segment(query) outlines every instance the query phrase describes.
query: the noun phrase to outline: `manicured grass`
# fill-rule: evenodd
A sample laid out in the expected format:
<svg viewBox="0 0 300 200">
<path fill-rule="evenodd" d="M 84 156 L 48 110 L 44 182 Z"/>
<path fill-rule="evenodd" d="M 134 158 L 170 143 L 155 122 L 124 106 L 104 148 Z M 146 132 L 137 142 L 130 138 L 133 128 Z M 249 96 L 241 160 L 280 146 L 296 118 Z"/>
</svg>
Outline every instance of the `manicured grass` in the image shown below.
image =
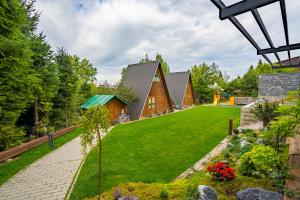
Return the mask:
<svg viewBox="0 0 300 200">
<path fill-rule="evenodd" d="M 49 147 L 47 142 L 38 146 L 18 156 L 15 160 L 8 162 L 7 162 L 0 164 L 0 185 L 16 174 L 30 164 L 59 147 L 78 136 L 79 136 L 82 131 L 81 127 L 76 129 L 64 135 L 59 137 L 54 140 L 54 148 L 52 151 Z"/>
<path fill-rule="evenodd" d="M 130 182 L 160 182 L 165 183 L 175 178 L 204 156 L 218 144 L 223 139 L 227 136 L 228 128 L 228 119 L 232 118 L 237 122 L 239 118 L 239 108 L 221 107 L 210 107 L 200 106 L 189 110 L 155 118 L 152 118 L 118 126 L 113 129 L 103 140 L 103 189 L 107 190 L 121 183 Z M 94 148 L 88 156 L 83 166 L 71 195 L 71 199 L 79 199 L 97 194 L 98 158 L 98 148 Z"/>
</svg>

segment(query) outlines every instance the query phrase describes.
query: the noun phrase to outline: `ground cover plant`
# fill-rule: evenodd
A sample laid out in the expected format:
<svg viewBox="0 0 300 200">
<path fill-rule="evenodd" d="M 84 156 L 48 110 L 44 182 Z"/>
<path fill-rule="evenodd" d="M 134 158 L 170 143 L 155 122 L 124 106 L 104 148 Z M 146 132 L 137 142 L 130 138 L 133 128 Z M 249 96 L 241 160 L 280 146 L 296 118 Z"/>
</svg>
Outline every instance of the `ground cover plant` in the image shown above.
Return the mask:
<svg viewBox="0 0 300 200">
<path fill-rule="evenodd" d="M 228 119 L 233 118 L 235 122 L 238 122 L 240 108 L 216 107 L 212 107 L 201 106 L 181 112 L 154 118 L 152 118 L 117 126 L 103 139 L 103 190 L 105 191 L 121 183 L 132 182 L 160 182 L 165 183 L 171 181 L 184 171 L 190 167 L 210 151 L 223 139 L 227 136 L 228 128 Z M 83 166 L 71 195 L 71 199 L 81 199 L 88 196 L 93 196 L 97 194 L 98 159 L 98 148 L 94 148 L 88 156 Z"/>
<path fill-rule="evenodd" d="M 0 185 L 16 174 L 30 164 L 47 154 L 60 147 L 69 141 L 80 135 L 82 132 L 82 128 L 78 128 L 66 134 L 59 137 L 54 140 L 54 148 L 53 150 L 49 148 L 48 143 L 45 143 L 23 153 L 13 160 L 9 162 L 1 163 L 0 166 Z"/>
</svg>

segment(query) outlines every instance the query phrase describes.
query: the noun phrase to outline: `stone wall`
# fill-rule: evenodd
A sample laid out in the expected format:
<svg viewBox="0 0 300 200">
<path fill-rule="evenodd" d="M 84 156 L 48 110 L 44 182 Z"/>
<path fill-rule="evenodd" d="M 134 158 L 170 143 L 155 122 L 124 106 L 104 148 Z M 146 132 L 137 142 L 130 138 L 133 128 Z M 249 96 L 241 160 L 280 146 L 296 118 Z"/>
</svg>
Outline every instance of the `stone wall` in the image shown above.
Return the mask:
<svg viewBox="0 0 300 200">
<path fill-rule="evenodd" d="M 235 105 L 245 105 L 249 104 L 258 100 L 260 98 L 254 97 L 236 97 L 234 98 L 235 102 Z"/>
<path fill-rule="evenodd" d="M 258 92 L 258 96 L 261 98 L 266 97 L 283 97 L 287 95 L 289 91 L 293 91 L 298 89 L 300 86 L 300 72 L 296 72 L 298 73 L 288 73 L 268 74 L 264 74 L 259 76 Z"/>
</svg>

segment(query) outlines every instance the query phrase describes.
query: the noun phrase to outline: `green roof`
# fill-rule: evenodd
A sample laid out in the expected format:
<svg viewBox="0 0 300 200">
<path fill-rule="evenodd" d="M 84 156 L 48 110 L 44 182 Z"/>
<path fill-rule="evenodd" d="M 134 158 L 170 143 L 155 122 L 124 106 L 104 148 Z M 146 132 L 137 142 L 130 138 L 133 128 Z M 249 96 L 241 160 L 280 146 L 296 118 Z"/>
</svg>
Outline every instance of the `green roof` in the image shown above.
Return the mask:
<svg viewBox="0 0 300 200">
<path fill-rule="evenodd" d="M 84 104 L 80 106 L 80 108 L 85 109 L 87 109 L 91 107 L 91 106 L 104 105 L 106 104 L 114 98 L 116 98 L 122 102 L 126 104 L 128 104 L 125 101 L 120 98 L 116 97 L 118 96 L 110 95 L 96 95 L 87 100 Z"/>
</svg>

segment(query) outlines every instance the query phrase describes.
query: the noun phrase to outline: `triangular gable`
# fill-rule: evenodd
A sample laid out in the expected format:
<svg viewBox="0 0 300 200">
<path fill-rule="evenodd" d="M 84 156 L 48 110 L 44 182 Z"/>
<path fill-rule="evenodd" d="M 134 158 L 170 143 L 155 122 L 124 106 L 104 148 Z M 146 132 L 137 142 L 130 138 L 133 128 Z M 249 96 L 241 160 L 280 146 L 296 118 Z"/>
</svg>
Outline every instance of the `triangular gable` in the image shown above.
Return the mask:
<svg viewBox="0 0 300 200">
<path fill-rule="evenodd" d="M 188 71 L 186 72 L 179 72 L 169 73 L 165 75 L 166 83 L 167 83 L 167 87 L 169 91 L 171 97 L 176 107 L 181 107 L 183 102 L 188 84 L 190 75 L 190 72 Z"/>
<path fill-rule="evenodd" d="M 134 102 L 128 105 L 128 111 L 131 118 L 135 120 L 140 118 L 146 102 L 148 96 L 152 85 L 153 79 L 156 73 L 158 68 L 162 68 L 161 67 L 158 61 L 154 61 L 154 62 L 145 63 L 141 63 L 129 65 L 125 73 L 121 84 L 132 89 L 135 94 L 137 98 Z M 163 76 L 162 75 L 164 84 L 167 88 L 165 80 Z M 166 91 L 169 99 L 170 99 L 170 97 L 168 91 Z"/>
<path fill-rule="evenodd" d="M 146 111 L 147 113 L 148 109 L 146 108 L 145 107 L 147 102 L 147 98 L 149 97 L 152 90 L 153 88 L 155 92 L 154 84 L 155 82 L 161 84 L 164 89 L 164 93 L 167 101 L 168 101 L 168 110 L 173 111 L 172 102 L 172 100 L 169 93 L 166 82 L 162 68 L 160 64 L 159 65 L 153 77 L 150 89 L 149 90 L 147 97 L 145 100 L 144 104 L 143 109 L 139 117 L 143 117 L 141 116 L 146 113 L 143 112 Z M 160 103 L 157 102 L 157 109 L 158 109 L 165 106 L 165 104 L 160 101 Z M 156 78 L 156 74 L 159 74 L 160 78 L 160 81 L 156 82 L 155 80 Z M 154 114 L 157 114 L 162 112 L 164 111 L 160 111 L 156 110 Z M 164 96 L 159 95 L 160 97 L 160 98 Z M 157 84 L 156 86 L 158 86 Z"/>
<path fill-rule="evenodd" d="M 192 73 L 188 72 L 189 74 L 188 79 L 186 84 L 186 88 L 184 94 L 181 105 L 185 104 L 184 103 L 185 97 L 188 89 L 189 83 L 191 87 L 191 90 L 193 103 L 194 105 L 196 101 L 193 89 L 193 87 L 191 74 Z"/>
</svg>

